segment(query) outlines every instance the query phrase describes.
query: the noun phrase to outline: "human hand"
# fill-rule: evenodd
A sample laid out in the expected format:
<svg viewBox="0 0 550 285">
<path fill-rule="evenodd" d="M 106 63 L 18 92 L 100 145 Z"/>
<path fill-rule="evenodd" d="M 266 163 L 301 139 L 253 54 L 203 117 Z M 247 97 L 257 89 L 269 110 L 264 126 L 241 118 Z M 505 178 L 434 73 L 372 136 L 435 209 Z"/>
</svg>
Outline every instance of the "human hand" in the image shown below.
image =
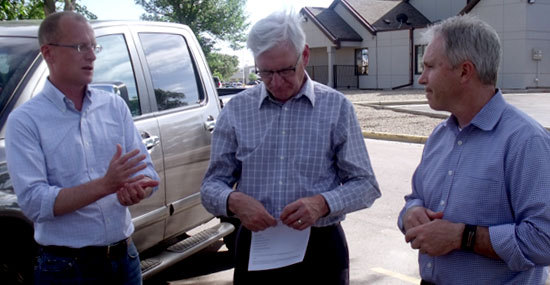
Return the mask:
<svg viewBox="0 0 550 285">
<path fill-rule="evenodd" d="M 261 203 L 252 197 L 240 192 L 234 191 L 229 195 L 228 202 L 229 210 L 235 214 L 240 220 L 242 225 L 251 231 L 255 232 L 264 230 L 269 227 L 276 226 L 277 222 L 267 211 Z"/>
<path fill-rule="evenodd" d="M 443 219 L 443 212 L 433 212 L 432 210 L 422 207 L 418 206 L 408 209 L 403 218 L 403 225 L 406 233 L 410 229 L 420 225 L 425 224 L 435 219 Z"/>
<path fill-rule="evenodd" d="M 405 238 L 407 242 L 411 242 L 411 248 L 415 249 L 419 249 L 420 253 L 427 254 L 431 256 L 438 256 L 445 255 L 452 251 L 452 250 L 459 249 L 461 245 L 462 235 L 465 225 L 461 223 L 453 223 L 449 221 L 441 219 L 435 219 L 429 222 L 412 228 L 406 232 Z"/>
<path fill-rule="evenodd" d="M 124 206 L 130 206 L 138 203 L 149 195 L 150 191 L 150 187 L 155 187 L 160 183 L 148 177 L 144 177 L 136 181 L 130 181 L 129 183 L 125 183 L 124 187 L 120 188 L 116 193 L 120 204 Z"/>
<path fill-rule="evenodd" d="M 288 226 L 298 230 L 302 230 L 313 225 L 320 218 L 326 214 L 329 210 L 328 206 L 323 196 L 319 194 L 311 197 L 307 197 L 299 199 L 296 201 L 291 203 L 284 208 L 280 218 L 283 223 Z"/>
<path fill-rule="evenodd" d="M 131 178 L 130 177 L 137 172 L 146 168 L 146 164 L 141 162 L 146 158 L 146 154 L 140 154 L 140 149 L 135 149 L 123 155 L 122 154 L 122 148 L 120 144 L 117 144 L 116 151 L 111 160 L 107 171 L 103 178 L 105 187 L 109 194 L 116 192 L 127 183 L 132 183 L 141 179 L 145 176 L 139 175 L 135 177 Z"/>
</svg>

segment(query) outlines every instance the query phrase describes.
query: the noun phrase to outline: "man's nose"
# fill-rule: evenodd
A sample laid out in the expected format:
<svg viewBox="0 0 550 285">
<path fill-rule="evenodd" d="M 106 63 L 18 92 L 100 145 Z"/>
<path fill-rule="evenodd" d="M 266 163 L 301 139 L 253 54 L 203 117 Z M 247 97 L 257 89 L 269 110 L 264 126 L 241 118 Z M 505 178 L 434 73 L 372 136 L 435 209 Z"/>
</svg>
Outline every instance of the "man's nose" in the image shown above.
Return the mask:
<svg viewBox="0 0 550 285">
<path fill-rule="evenodd" d="M 283 79 L 283 77 L 277 72 L 273 72 L 273 73 L 272 77 L 271 82 L 275 84 L 280 83 Z"/>
<path fill-rule="evenodd" d="M 425 72 L 422 72 L 421 76 L 419 77 L 418 82 L 419 84 L 423 85 L 427 84 L 426 75 L 425 77 Z"/>
</svg>

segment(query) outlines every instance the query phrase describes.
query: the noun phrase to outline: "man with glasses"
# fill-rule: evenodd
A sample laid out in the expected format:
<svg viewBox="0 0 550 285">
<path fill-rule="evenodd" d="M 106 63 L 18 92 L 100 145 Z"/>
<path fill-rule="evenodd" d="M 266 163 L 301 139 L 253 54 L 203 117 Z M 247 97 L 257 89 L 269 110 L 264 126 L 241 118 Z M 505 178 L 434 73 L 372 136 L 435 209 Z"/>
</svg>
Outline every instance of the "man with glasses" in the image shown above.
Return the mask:
<svg viewBox="0 0 550 285">
<path fill-rule="evenodd" d="M 71 11 L 51 14 L 40 25 L 38 37 L 42 55 L 49 68 L 49 76 L 42 91 L 10 114 L 7 124 L 6 143 L 8 168 L 21 209 L 34 224 L 34 237 L 39 246 L 39 254 L 35 271 L 35 284 L 141 284 L 140 262 L 136 248 L 129 237 L 134 229 L 128 207 L 149 196 L 158 184 L 158 177 L 124 100 L 114 94 L 87 87 L 93 78 L 94 60 L 101 49 L 96 43 L 93 30 L 84 17 Z"/>
<path fill-rule="evenodd" d="M 305 70 L 309 57 L 309 51 L 298 14 L 277 11 L 254 25 L 249 35 L 247 45 L 252 50 L 263 84 L 246 90 L 232 98 L 222 111 L 213 135 L 211 159 L 201 190 L 203 205 L 213 214 L 219 216 L 236 216 L 243 224 L 238 230 L 236 245 L 235 284 L 348 284 L 349 280 L 349 256 L 345 236 L 340 223 L 347 213 L 368 207 L 381 195 L 374 175 L 361 131 L 352 105 L 341 93 L 310 79 Z M 258 269 L 255 258 L 250 262 L 251 241 L 267 230 L 276 230 L 289 231 L 287 236 L 305 231 L 310 233 L 303 259 L 281 266 L 272 266 L 268 269 Z M 278 257 L 284 253 L 275 251 L 271 256 Z"/>
</svg>

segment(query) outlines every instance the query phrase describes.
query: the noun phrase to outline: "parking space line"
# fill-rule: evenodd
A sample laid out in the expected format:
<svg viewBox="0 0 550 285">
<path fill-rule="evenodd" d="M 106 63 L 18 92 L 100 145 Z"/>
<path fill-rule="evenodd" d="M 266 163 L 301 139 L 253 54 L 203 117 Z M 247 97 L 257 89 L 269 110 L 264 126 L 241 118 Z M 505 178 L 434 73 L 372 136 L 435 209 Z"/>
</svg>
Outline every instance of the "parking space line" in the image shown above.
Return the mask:
<svg viewBox="0 0 550 285">
<path fill-rule="evenodd" d="M 369 269 L 371 270 L 381 274 L 385 275 L 402 280 L 403 281 L 413 284 L 420 284 L 420 279 L 395 272 L 379 267 Z"/>
</svg>

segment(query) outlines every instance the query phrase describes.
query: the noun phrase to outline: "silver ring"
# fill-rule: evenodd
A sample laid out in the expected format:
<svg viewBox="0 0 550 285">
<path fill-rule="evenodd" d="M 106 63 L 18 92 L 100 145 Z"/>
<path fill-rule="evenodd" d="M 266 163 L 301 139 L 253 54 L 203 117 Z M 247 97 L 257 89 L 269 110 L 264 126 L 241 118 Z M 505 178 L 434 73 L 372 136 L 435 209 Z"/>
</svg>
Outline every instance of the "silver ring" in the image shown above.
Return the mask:
<svg viewBox="0 0 550 285">
<path fill-rule="evenodd" d="M 300 219 L 298 219 L 297 223 L 301 225 L 302 224 L 302 220 Z"/>
</svg>

